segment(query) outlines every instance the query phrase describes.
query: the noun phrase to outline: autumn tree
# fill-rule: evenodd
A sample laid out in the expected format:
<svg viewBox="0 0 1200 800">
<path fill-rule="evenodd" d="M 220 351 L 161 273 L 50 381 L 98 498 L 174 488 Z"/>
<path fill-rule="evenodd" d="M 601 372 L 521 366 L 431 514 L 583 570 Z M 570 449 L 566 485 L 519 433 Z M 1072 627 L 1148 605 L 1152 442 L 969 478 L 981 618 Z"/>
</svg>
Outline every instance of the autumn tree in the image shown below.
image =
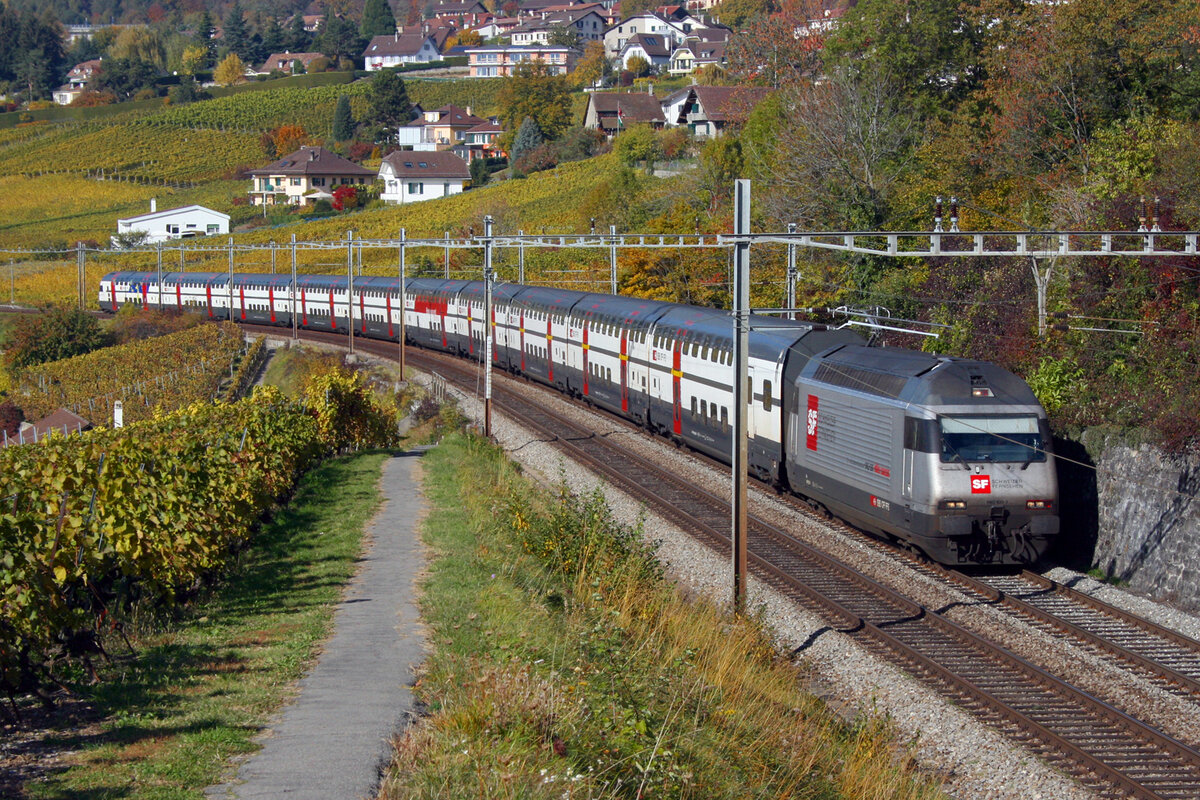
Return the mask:
<svg viewBox="0 0 1200 800">
<path fill-rule="evenodd" d="M 571 96 L 566 77 L 551 73 L 548 66 L 542 60 L 526 61 L 518 66 L 512 77 L 505 79 L 497 100 L 506 129 L 513 132 L 527 116 L 533 120 L 547 140 L 557 139 L 571 124 Z"/>
<path fill-rule="evenodd" d="M 160 70 L 166 67 L 166 52 L 163 38 L 157 30 L 146 26 L 132 26 L 122 29 L 109 50 L 109 58 L 145 62 Z"/>
<path fill-rule="evenodd" d="M 96 319 L 89 314 L 73 308 L 49 307 L 43 313 L 34 315 L 22 315 L 16 318 L 7 336 L 5 357 L 8 367 L 14 370 L 33 365 L 62 359 L 90 352 L 108 344 L 109 340 Z"/>
<path fill-rule="evenodd" d="M 582 88 L 596 85 L 600 80 L 612 73 L 612 66 L 606 54 L 603 41 L 589 41 L 584 48 L 582 59 L 578 61 L 574 70 L 569 76 L 575 86 Z"/>
<path fill-rule="evenodd" d="M 639 55 L 633 55 L 627 59 L 624 66 L 627 71 L 635 78 L 644 77 L 650 74 L 652 67 L 651 63 L 645 58 Z"/>
<path fill-rule="evenodd" d="M 264 134 L 264 149 L 269 157 L 274 158 L 285 156 L 297 150 L 302 146 L 308 144 L 310 140 L 306 131 L 302 126 L 294 124 L 284 124 Z"/>
<path fill-rule="evenodd" d="M 245 81 L 246 65 L 235 52 L 231 52 L 217 65 L 213 76 L 215 81 L 224 86 L 231 86 Z"/>
<path fill-rule="evenodd" d="M 740 80 L 776 87 L 814 76 L 818 73 L 821 65 L 820 55 L 826 39 L 822 29 L 810 27 L 811 21 L 823 19 L 823 3 L 818 0 L 786 0 L 778 11 L 769 15 L 759 15 L 747 21 L 731 38 L 726 48 L 729 72 Z"/>
</svg>

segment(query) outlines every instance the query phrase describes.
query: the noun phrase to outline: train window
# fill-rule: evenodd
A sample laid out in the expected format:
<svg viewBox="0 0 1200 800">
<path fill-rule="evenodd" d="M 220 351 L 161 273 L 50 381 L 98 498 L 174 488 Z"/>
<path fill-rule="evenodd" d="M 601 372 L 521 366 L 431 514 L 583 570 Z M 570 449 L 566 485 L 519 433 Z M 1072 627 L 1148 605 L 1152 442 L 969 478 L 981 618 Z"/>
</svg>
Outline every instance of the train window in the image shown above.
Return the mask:
<svg viewBox="0 0 1200 800">
<path fill-rule="evenodd" d="M 690 413 L 692 419 L 695 419 L 697 411 L 697 406 L 698 402 L 696 397 L 694 395 L 691 399 Z"/>
<path fill-rule="evenodd" d="M 769 411 L 772 409 L 772 404 L 773 400 L 772 393 L 772 386 L 771 381 L 764 381 L 763 386 L 763 395 L 762 404 L 764 410 Z"/>
<path fill-rule="evenodd" d="M 708 418 L 708 404 L 706 400 L 701 400 L 700 405 L 700 415 L 702 420 Z"/>
<path fill-rule="evenodd" d="M 610 384 L 612 381 L 612 373 L 611 368 L 606 367 L 606 379 Z"/>
<path fill-rule="evenodd" d="M 721 426 L 722 432 L 727 432 L 728 428 L 728 411 L 727 407 L 721 407 Z"/>
</svg>

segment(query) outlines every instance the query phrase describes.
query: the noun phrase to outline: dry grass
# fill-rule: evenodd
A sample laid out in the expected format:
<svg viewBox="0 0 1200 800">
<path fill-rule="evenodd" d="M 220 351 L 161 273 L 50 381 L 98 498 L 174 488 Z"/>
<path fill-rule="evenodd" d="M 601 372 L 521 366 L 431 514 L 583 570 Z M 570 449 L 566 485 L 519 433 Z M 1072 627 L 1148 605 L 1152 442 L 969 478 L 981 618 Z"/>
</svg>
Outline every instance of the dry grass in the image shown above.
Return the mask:
<svg viewBox="0 0 1200 800">
<path fill-rule="evenodd" d="M 752 619 L 730 617 L 712 604 L 689 602 L 662 577 L 637 532 L 615 525 L 599 496 L 575 498 L 530 484 L 492 450 L 479 441 L 452 438 L 427 459 L 428 492 L 438 507 L 427 523 L 428 539 L 437 556 L 425 592 L 425 613 L 436 646 L 418 688 L 431 714 L 400 739 L 381 797 L 763 797 L 924 799 L 941 796 L 932 781 L 918 774 L 886 718 L 865 717 L 849 725 L 801 690 L 802 667 L 778 656 L 763 625 Z"/>
</svg>

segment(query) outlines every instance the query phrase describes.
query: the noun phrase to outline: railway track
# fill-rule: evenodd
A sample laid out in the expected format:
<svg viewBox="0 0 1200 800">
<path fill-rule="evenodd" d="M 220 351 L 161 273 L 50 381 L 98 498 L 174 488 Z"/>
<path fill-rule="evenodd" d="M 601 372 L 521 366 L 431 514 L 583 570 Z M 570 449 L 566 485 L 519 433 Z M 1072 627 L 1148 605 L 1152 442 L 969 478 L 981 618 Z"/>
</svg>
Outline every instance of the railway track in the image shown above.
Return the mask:
<svg viewBox="0 0 1200 800">
<path fill-rule="evenodd" d="M 840 630 L 938 690 L 1108 797 L 1192 798 L 1200 794 L 1200 753 L 1111 705 L 1106 704 L 941 615 L 858 573 L 761 519 L 751 517 L 749 535 L 750 566 L 758 576 L 779 591 L 837 624 Z M 1068 634 L 1181 691 L 1194 693 L 1200 685 L 1200 645 L 1032 574 L 976 579 L 923 563 L 921 569 L 1041 627 Z M 572 456 L 617 487 L 637 497 L 721 553 L 728 552 L 729 508 L 727 498 L 709 494 L 617 444 L 618 437 L 601 436 L 531 400 L 525 382 L 515 391 L 499 380 L 494 387 L 497 404 L 515 421 L 562 445 Z M 474 391 L 477 387 L 477 364 L 416 350 L 411 361 L 435 370 Z M 397 352 L 393 344 L 363 340 L 359 349 L 392 358 Z M 315 337 L 341 344 L 344 337 Z"/>
</svg>

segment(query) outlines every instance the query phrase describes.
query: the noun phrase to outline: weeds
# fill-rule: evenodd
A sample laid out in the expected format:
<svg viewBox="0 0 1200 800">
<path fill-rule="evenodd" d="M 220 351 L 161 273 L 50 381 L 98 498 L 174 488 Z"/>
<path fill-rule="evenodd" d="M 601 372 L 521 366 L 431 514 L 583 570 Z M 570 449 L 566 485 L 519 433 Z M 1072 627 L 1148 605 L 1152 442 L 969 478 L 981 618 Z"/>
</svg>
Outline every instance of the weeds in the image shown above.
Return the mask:
<svg viewBox="0 0 1200 800">
<path fill-rule="evenodd" d="M 437 507 L 428 523 L 428 542 L 436 554 L 423 601 L 435 648 L 417 688 L 431 714 L 398 740 L 396 758 L 385 782 L 382 797 L 684 797 L 933 798 L 939 790 L 916 772 L 886 718 L 869 717 L 849 726 L 827 711 L 819 700 L 798 691 L 799 669 L 777 656 L 764 625 L 726 614 L 711 604 L 685 602 L 666 580 L 639 528 L 618 525 L 598 491 L 578 498 L 561 486 L 551 493 L 524 480 L 498 452 L 478 439 L 452 435 L 426 459 L 427 491 Z"/>
</svg>

